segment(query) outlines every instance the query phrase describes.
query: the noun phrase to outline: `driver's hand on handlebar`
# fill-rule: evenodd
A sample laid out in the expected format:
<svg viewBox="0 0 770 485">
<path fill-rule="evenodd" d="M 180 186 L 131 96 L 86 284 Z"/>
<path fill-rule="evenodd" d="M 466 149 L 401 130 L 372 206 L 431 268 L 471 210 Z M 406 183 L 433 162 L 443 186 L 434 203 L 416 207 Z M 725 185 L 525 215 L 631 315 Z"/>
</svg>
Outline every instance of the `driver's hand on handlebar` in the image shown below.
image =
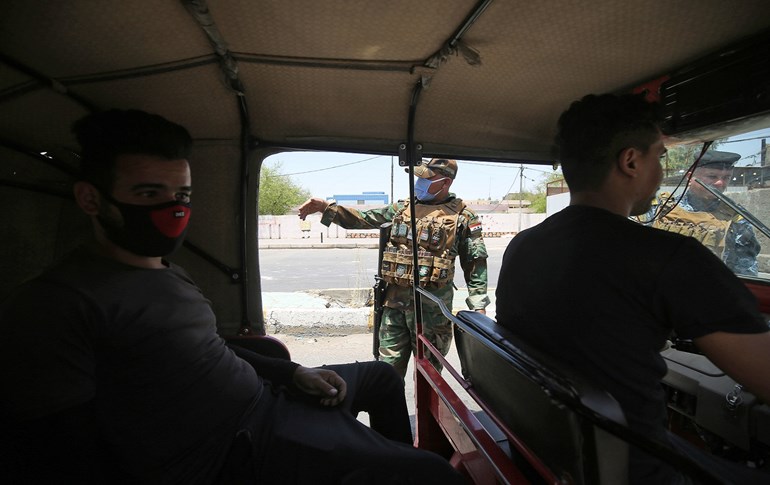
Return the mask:
<svg viewBox="0 0 770 485">
<path fill-rule="evenodd" d="M 318 198 L 309 199 L 299 207 L 299 215 L 300 219 L 305 220 L 306 216 L 311 214 L 325 211 L 329 204 L 329 203 L 322 199 Z"/>
<path fill-rule="evenodd" d="M 296 388 L 309 395 L 321 397 L 320 404 L 324 406 L 334 406 L 340 403 L 345 399 L 346 393 L 346 382 L 335 372 L 327 369 L 319 368 L 307 368 L 299 365 L 296 369 L 292 377 L 292 381 Z"/>
</svg>

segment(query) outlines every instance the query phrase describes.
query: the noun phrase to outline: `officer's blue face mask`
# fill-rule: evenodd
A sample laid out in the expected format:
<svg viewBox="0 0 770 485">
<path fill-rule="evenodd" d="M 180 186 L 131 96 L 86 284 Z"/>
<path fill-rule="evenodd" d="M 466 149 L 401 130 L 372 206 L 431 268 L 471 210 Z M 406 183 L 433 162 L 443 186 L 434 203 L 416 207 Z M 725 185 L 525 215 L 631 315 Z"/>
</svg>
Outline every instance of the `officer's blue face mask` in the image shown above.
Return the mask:
<svg viewBox="0 0 770 485">
<path fill-rule="evenodd" d="M 435 199 L 436 195 L 429 192 L 429 190 L 433 183 L 439 182 L 445 180 L 446 177 L 435 180 L 431 180 L 422 178 L 418 178 L 415 182 L 415 197 L 419 200 L 425 202 Z"/>
</svg>

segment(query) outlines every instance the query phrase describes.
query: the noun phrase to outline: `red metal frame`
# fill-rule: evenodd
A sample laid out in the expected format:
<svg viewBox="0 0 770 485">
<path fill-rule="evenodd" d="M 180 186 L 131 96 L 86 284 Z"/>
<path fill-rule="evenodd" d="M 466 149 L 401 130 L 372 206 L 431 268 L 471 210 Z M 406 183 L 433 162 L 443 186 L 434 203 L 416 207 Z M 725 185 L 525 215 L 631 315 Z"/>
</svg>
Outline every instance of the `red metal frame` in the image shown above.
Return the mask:
<svg viewBox="0 0 770 485">
<path fill-rule="evenodd" d="M 528 484 L 528 480 L 498 444 L 489 432 L 425 356 L 425 350 L 437 358 L 448 372 L 491 418 L 507 438 L 512 450 L 527 461 L 546 483 L 557 484 L 565 483 L 554 475 L 520 439 L 500 421 L 494 413 L 475 392 L 471 383 L 465 380 L 460 374 L 422 334 L 418 328 L 418 350 L 415 360 L 416 446 L 443 454 L 448 457 L 455 468 L 464 472 L 474 483 L 481 484 L 499 483 L 506 484 Z"/>
<path fill-rule="evenodd" d="M 742 280 L 747 287 L 754 295 L 758 302 L 760 311 L 766 314 L 770 314 L 770 284 L 766 281 L 751 280 L 746 279 Z"/>
</svg>

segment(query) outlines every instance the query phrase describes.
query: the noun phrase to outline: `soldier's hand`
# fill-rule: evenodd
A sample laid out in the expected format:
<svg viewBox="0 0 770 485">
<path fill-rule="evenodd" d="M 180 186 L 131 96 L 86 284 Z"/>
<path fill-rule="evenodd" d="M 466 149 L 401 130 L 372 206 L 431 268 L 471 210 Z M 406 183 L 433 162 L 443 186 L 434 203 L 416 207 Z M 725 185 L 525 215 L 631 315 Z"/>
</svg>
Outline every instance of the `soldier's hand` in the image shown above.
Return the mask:
<svg viewBox="0 0 770 485">
<path fill-rule="evenodd" d="M 300 219 L 305 220 L 307 215 L 319 212 L 323 212 L 327 208 L 329 204 L 325 200 L 316 198 L 309 199 L 299 207 L 299 215 Z"/>
<path fill-rule="evenodd" d="M 475 311 L 482 314 L 486 315 L 486 310 L 482 308 L 480 309 L 476 309 Z"/>
<path fill-rule="evenodd" d="M 307 394 L 320 397 L 320 404 L 324 406 L 334 406 L 343 401 L 346 395 L 346 382 L 335 372 L 327 369 L 319 368 L 307 368 L 300 366 L 295 369 L 292 380 L 294 384 L 298 389 Z"/>
</svg>

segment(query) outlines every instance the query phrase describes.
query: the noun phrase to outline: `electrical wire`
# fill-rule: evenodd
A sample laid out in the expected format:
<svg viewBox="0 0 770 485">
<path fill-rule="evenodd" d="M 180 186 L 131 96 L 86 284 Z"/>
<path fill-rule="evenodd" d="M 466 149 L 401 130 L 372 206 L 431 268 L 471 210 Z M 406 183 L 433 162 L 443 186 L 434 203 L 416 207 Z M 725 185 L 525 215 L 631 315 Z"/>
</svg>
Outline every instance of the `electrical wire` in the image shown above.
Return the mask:
<svg viewBox="0 0 770 485">
<path fill-rule="evenodd" d="M 507 190 L 506 189 L 506 194 L 510 193 L 510 192 L 512 188 L 516 182 L 519 176 L 519 174 L 517 174 L 514 178 L 511 184 Z M 500 201 L 488 212 L 494 212 L 496 209 L 502 205 L 503 198 L 500 198 Z M 521 200 L 522 194 L 519 194 L 520 199 L 519 199 L 521 203 Z M 520 174 L 522 173 L 520 169 Z M 525 178 L 527 177 L 522 177 Z"/>
<path fill-rule="evenodd" d="M 663 202 L 658 204 L 654 215 L 648 221 L 640 221 L 639 216 L 635 216 L 637 221 L 645 225 L 651 225 L 657 220 L 667 215 L 680 203 L 690 186 L 694 171 L 697 167 L 702 157 L 713 143 L 713 141 L 704 142 L 704 143 L 700 153 L 694 162 L 690 166 L 677 185 Z M 674 204 L 673 205 L 669 205 L 670 200 L 681 186 L 685 179 L 687 180 L 685 187 Z"/>
<path fill-rule="evenodd" d="M 381 155 L 371 157 L 364 159 L 324 168 L 306 171 L 292 173 L 286 174 L 277 174 L 273 176 L 280 177 L 287 177 L 295 175 L 299 175 L 330 170 L 342 167 L 348 166 L 365 162 L 379 158 L 386 157 Z"/>
</svg>

